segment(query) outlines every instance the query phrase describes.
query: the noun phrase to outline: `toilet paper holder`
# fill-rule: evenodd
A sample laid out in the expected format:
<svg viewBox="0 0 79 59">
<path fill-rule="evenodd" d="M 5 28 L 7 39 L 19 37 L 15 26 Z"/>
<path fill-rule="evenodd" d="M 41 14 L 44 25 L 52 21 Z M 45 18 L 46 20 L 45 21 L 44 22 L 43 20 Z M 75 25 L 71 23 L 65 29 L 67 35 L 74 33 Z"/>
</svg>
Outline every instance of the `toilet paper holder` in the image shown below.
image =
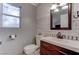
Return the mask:
<svg viewBox="0 0 79 59">
<path fill-rule="evenodd" d="M 9 38 L 12 40 L 13 40 L 18 36 L 16 34 L 12 34 L 8 36 L 10 37 Z"/>
</svg>

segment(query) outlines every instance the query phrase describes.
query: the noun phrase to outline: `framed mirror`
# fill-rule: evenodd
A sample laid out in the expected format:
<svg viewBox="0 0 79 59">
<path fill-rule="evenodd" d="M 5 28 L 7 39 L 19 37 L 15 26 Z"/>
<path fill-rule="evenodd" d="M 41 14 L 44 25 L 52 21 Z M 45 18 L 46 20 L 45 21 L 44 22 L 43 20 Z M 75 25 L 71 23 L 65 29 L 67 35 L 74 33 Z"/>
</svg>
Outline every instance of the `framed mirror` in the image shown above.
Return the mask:
<svg viewBox="0 0 79 59">
<path fill-rule="evenodd" d="M 60 3 L 56 3 L 52 5 L 50 12 L 50 29 L 53 30 L 71 30 L 71 29 L 72 25 L 71 27 L 72 19 L 72 4 L 70 3 L 64 3 L 66 4 Z"/>
</svg>

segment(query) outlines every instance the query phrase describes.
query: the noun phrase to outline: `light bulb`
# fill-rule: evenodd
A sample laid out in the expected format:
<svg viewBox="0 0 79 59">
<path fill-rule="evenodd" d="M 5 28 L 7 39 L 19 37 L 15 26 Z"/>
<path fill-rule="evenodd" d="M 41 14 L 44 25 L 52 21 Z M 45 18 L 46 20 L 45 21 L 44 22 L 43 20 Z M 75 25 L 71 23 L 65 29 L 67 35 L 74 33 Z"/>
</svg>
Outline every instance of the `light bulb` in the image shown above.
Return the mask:
<svg viewBox="0 0 79 59">
<path fill-rule="evenodd" d="M 60 6 L 63 6 L 67 4 L 68 3 L 60 3 L 59 7 Z"/>
<path fill-rule="evenodd" d="M 51 10 L 53 10 L 57 8 L 57 4 L 53 4 L 51 8 Z"/>
<path fill-rule="evenodd" d="M 59 12 L 59 9 L 55 9 L 54 12 Z"/>
<path fill-rule="evenodd" d="M 67 4 L 66 6 L 63 6 L 62 9 L 67 9 L 68 8 Z"/>
</svg>

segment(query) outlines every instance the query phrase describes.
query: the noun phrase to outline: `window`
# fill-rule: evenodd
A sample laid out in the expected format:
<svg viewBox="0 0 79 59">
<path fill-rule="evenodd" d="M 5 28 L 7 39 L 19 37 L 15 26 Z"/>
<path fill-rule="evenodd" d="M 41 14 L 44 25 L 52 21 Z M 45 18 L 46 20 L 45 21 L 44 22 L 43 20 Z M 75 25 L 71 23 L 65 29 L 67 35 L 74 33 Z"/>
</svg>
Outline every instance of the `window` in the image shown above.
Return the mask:
<svg viewBox="0 0 79 59">
<path fill-rule="evenodd" d="M 20 8 L 18 7 L 13 6 L 9 4 L 3 4 L 3 8 L 2 19 L 2 27 L 17 28 L 21 27 L 20 26 Z"/>
</svg>

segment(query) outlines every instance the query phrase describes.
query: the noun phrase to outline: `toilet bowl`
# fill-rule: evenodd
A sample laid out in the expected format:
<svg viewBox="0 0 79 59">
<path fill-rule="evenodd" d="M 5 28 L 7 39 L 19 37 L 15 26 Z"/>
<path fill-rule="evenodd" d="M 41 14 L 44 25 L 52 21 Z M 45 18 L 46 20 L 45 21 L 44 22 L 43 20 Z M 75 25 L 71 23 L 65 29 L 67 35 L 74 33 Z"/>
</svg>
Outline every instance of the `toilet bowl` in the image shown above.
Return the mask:
<svg viewBox="0 0 79 59">
<path fill-rule="evenodd" d="M 39 50 L 40 46 L 40 40 L 42 36 L 43 35 L 36 35 L 36 46 L 35 44 L 31 44 L 24 47 L 24 53 L 28 55 L 39 55 L 40 53 L 39 54 L 40 48 Z"/>
</svg>

